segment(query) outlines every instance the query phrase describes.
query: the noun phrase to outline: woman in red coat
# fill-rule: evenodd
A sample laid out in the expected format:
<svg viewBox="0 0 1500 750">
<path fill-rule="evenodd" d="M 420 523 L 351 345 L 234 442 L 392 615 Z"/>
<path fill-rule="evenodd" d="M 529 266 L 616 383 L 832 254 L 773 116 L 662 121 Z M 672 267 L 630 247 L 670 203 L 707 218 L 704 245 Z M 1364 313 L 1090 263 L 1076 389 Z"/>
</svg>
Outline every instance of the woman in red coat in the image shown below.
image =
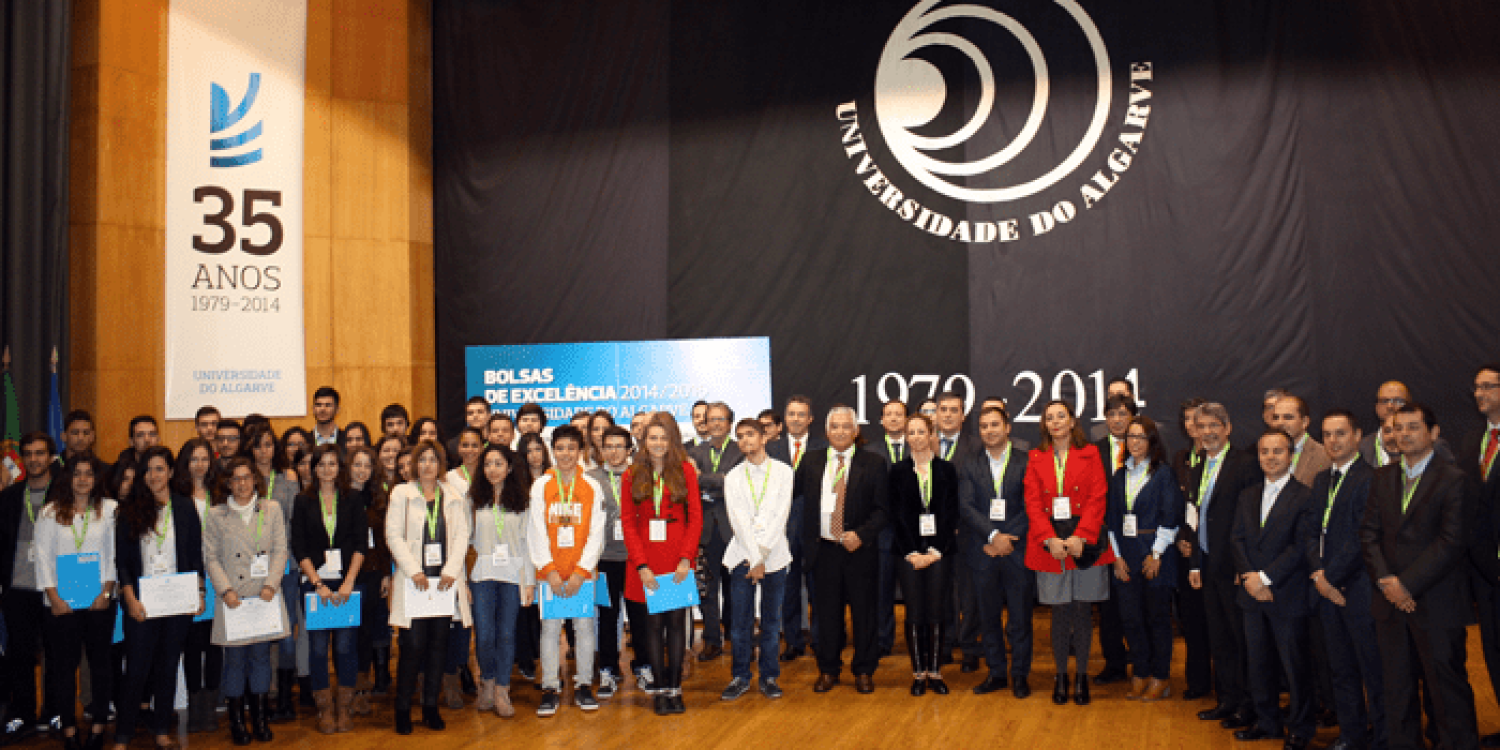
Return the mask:
<svg viewBox="0 0 1500 750">
<path fill-rule="evenodd" d="M 1098 450 L 1088 443 L 1068 404 L 1056 399 L 1046 405 L 1043 416 L 1044 428 L 1039 447 L 1031 451 L 1025 479 L 1025 495 L 1029 526 L 1025 556 L 1026 567 L 1037 572 L 1039 601 L 1052 607 L 1051 639 L 1056 668 L 1053 703 L 1065 704 L 1069 697 L 1067 664 L 1070 653 L 1075 659 L 1076 678 L 1072 698 L 1079 706 L 1088 704 L 1087 669 L 1092 633 L 1091 603 L 1109 598 L 1108 569 L 1114 558 L 1104 533 L 1107 487 Z"/>
<path fill-rule="evenodd" d="M 643 688 L 655 693 L 654 706 L 658 716 L 685 712 L 681 696 L 682 658 L 686 649 L 690 607 L 651 615 L 645 603 L 645 589 L 657 589 L 656 576 L 671 575 L 677 584 L 692 576 L 700 542 L 702 516 L 696 470 L 687 458 L 675 419 L 665 412 L 653 413 L 633 465 L 624 475 L 620 490 L 620 513 L 631 573 L 627 575 L 625 593 L 627 612 L 634 631 L 638 654 L 644 653 L 648 665 L 639 678 Z"/>
</svg>

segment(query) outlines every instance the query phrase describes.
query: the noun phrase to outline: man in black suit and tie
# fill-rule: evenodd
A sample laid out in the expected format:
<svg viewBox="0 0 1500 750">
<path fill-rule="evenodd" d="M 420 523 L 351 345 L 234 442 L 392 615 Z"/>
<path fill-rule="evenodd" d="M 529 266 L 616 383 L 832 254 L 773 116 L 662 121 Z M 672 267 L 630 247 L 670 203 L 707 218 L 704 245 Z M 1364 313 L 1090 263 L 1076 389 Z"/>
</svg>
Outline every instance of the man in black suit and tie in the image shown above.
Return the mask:
<svg viewBox="0 0 1500 750">
<path fill-rule="evenodd" d="M 1372 583 L 1365 569 L 1359 541 L 1359 527 L 1376 471 L 1359 456 L 1358 447 L 1362 437 L 1352 412 L 1334 408 L 1322 420 L 1322 436 L 1332 467 L 1317 474 L 1311 489 L 1312 499 L 1304 541 L 1314 588 L 1309 597 L 1323 634 L 1333 685 L 1334 702 L 1341 733 L 1332 750 L 1349 750 L 1387 747 L 1382 674 L 1374 620 L 1371 611 Z"/>
<path fill-rule="evenodd" d="M 1227 409 L 1216 401 L 1200 405 L 1194 418 L 1205 456 L 1190 476 L 1188 490 L 1187 526 L 1197 530 L 1187 536 L 1193 546 L 1188 564 L 1190 585 L 1202 589 L 1210 634 L 1217 706 L 1197 714 L 1202 721 L 1219 721 L 1225 729 L 1243 729 L 1252 725 L 1254 709 L 1245 684 L 1245 648 L 1244 617 L 1237 603 L 1239 582 L 1230 545 L 1240 497 L 1245 489 L 1262 481 L 1261 470 L 1248 451 L 1231 449 L 1229 438 L 1232 428 Z"/>
<path fill-rule="evenodd" d="M 1099 603 L 1100 615 L 1099 637 L 1105 664 L 1104 669 L 1094 677 L 1094 684 L 1103 686 L 1128 679 L 1129 652 L 1124 639 L 1124 631 L 1119 609 L 1118 596 L 1112 593 L 1108 599 Z M 1099 452 L 1107 483 L 1117 469 L 1123 465 L 1125 457 L 1125 435 L 1131 420 L 1139 413 L 1133 397 L 1125 393 L 1108 396 L 1105 406 L 1105 420 L 1106 434 L 1093 443 Z M 1117 585 L 1115 577 L 1110 575 L 1111 589 Z"/>
<path fill-rule="evenodd" d="M 787 537 L 793 561 L 788 569 L 782 613 L 782 632 L 786 647 L 780 658 L 788 663 L 803 655 L 807 646 L 804 635 L 804 619 L 813 603 L 815 588 L 810 569 L 804 565 L 803 534 L 802 525 L 804 498 L 794 489 L 792 506 L 787 520 Z M 776 440 L 767 443 L 766 452 L 771 458 L 782 461 L 796 470 L 800 467 L 803 457 L 821 451 L 827 447 L 826 441 L 811 435 L 810 428 L 813 421 L 812 403 L 808 397 L 794 394 L 787 401 L 784 411 L 785 432 Z M 808 628 L 813 646 L 817 643 L 817 624 L 808 617 Z M 808 604 L 803 605 L 803 588 L 805 580 Z"/>
<path fill-rule="evenodd" d="M 728 436 L 734 417 L 732 409 L 722 401 L 708 404 L 704 419 L 708 432 L 708 440 L 689 449 L 688 454 L 697 467 L 699 488 L 702 498 L 703 525 L 701 535 L 701 547 L 704 553 L 705 594 L 702 603 L 704 647 L 698 655 L 698 661 L 709 661 L 723 654 L 723 638 L 732 619 L 729 615 L 729 597 L 725 595 L 721 618 L 720 591 L 727 574 L 721 562 L 733 533 L 729 521 L 724 491 L 724 476 L 744 459 L 736 442 Z"/>
<path fill-rule="evenodd" d="M 879 537 L 879 556 L 877 584 L 878 647 L 882 656 L 890 655 L 894 646 L 895 630 L 894 598 L 895 592 L 895 556 L 894 552 L 895 528 L 888 524 Z M 908 449 L 905 443 L 905 432 L 908 413 L 906 405 L 901 401 L 892 399 L 883 404 L 880 424 L 883 432 L 881 441 L 867 445 L 866 449 L 882 457 L 888 468 L 906 457 Z"/>
<path fill-rule="evenodd" d="M 1475 373 L 1473 391 L 1477 409 L 1486 421 L 1483 427 L 1466 436 L 1460 445 L 1460 468 L 1468 475 L 1472 487 L 1478 488 L 1474 544 L 1472 554 L 1474 574 L 1474 593 L 1477 602 L 1484 656 L 1496 695 L 1500 695 L 1500 471 L 1495 470 L 1500 452 L 1500 364 L 1486 364 Z M 1483 747 L 1500 747 L 1500 734 L 1490 734 L 1481 740 Z"/>
<path fill-rule="evenodd" d="M 1007 687 L 1006 641 L 1011 649 L 1010 684 L 1016 698 L 1026 698 L 1030 693 L 1028 678 L 1031 665 L 1033 637 L 1032 616 L 1036 597 L 1034 573 L 1025 567 L 1023 549 L 1028 528 L 1024 484 L 1028 456 L 1012 444 L 1010 418 L 1002 405 L 983 407 L 979 417 L 979 431 L 985 450 L 978 459 L 966 463 L 959 475 L 960 520 L 959 543 L 965 565 L 970 568 L 979 607 L 984 650 L 989 674 L 973 691 L 982 695 Z"/>
<path fill-rule="evenodd" d="M 1391 748 L 1422 748 L 1420 709 L 1416 691 L 1418 674 L 1424 675 L 1444 748 L 1474 748 L 1479 743 L 1473 696 L 1466 670 L 1466 626 L 1474 621 L 1470 600 L 1470 579 L 1466 571 L 1466 522 L 1472 519 L 1471 489 L 1466 476 L 1456 465 L 1432 458 L 1439 427 L 1429 407 L 1413 403 L 1398 408 L 1395 419 L 1402 460 L 1377 471 L 1361 526 L 1360 537 L 1366 566 L 1379 591 L 1372 604 L 1382 663 L 1390 744 Z"/>
<path fill-rule="evenodd" d="M 830 410 L 825 423 L 829 449 L 806 457 L 796 471 L 793 494 L 805 497 L 803 525 L 804 563 L 812 570 L 816 593 L 814 607 L 820 636 L 815 648 L 820 674 L 813 691 L 826 692 L 838 683 L 845 639 L 845 607 L 852 622 L 854 650 L 851 666 L 857 692 L 867 694 L 874 691 L 873 674 L 880 661 L 876 641 L 876 539 L 887 522 L 888 469 L 880 457 L 857 448 L 856 414 L 852 408 L 840 405 Z"/>
<path fill-rule="evenodd" d="M 1236 739 L 1246 741 L 1286 737 L 1286 750 L 1304 750 L 1316 732 L 1313 714 L 1313 677 L 1308 668 L 1307 623 L 1311 585 L 1302 534 L 1306 533 L 1310 490 L 1292 477 L 1291 466 L 1295 442 L 1280 428 L 1270 428 L 1257 440 L 1259 463 L 1265 478 L 1245 489 L 1240 497 L 1230 546 L 1242 587 L 1237 596 L 1244 620 L 1249 685 L 1255 708 L 1255 724 L 1234 734 Z M 1290 690 L 1290 704 L 1284 723 L 1279 702 L 1279 676 L 1284 678 Z"/>
</svg>

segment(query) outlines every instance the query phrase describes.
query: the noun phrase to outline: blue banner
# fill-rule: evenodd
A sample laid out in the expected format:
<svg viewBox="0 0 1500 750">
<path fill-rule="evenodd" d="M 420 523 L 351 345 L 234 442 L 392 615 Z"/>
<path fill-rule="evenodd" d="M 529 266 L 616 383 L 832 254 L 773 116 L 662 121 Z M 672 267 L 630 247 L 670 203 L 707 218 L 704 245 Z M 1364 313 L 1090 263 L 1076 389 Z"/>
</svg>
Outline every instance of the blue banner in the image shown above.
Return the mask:
<svg viewBox="0 0 1500 750">
<path fill-rule="evenodd" d="M 690 423 L 692 403 L 701 400 L 726 402 L 739 416 L 752 416 L 771 405 L 770 339 L 765 337 L 466 347 L 467 395 L 485 397 L 493 410 L 514 415 L 519 406 L 532 401 L 544 407 L 549 425 L 566 422 L 577 410 L 608 410 L 619 423 L 640 411 L 666 411 L 682 423 Z"/>
</svg>

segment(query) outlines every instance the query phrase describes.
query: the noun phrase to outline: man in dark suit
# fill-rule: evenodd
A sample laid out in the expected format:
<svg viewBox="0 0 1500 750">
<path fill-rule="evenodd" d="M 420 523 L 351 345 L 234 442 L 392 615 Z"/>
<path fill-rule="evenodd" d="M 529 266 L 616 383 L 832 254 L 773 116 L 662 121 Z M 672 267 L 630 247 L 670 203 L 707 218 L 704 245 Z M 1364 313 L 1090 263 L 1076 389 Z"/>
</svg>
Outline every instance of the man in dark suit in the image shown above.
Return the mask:
<svg viewBox="0 0 1500 750">
<path fill-rule="evenodd" d="M 989 674 L 973 691 L 977 694 L 987 694 L 1007 687 L 1006 641 L 1011 649 L 1010 686 L 1016 698 L 1026 698 L 1030 693 L 1028 678 L 1031 666 L 1033 637 L 1032 616 L 1036 597 L 1034 573 L 1025 567 L 1022 553 L 1028 528 L 1024 484 L 1028 456 L 1010 441 L 1011 421 L 1002 404 L 983 407 L 979 417 L 979 431 L 985 450 L 977 460 L 966 463 L 959 475 L 960 518 L 959 543 L 964 565 L 970 568 L 980 612 L 983 645 Z"/>
<path fill-rule="evenodd" d="M 1395 748 L 1422 748 L 1417 679 L 1420 672 L 1431 695 L 1443 747 L 1468 749 L 1479 745 L 1473 694 L 1466 671 L 1466 626 L 1473 622 L 1469 577 L 1466 573 L 1466 522 L 1472 519 L 1471 487 L 1460 468 L 1432 457 L 1439 428 L 1429 407 L 1413 403 L 1400 407 L 1394 417 L 1403 460 L 1377 471 L 1361 526 L 1360 538 L 1366 566 L 1379 591 L 1372 604 L 1380 648 L 1390 744 Z"/>
<path fill-rule="evenodd" d="M 1113 593 L 1108 599 L 1099 603 L 1100 615 L 1099 636 L 1105 668 L 1093 678 L 1096 685 L 1105 685 L 1128 679 L 1129 652 L 1124 639 L 1124 629 L 1119 609 L 1119 597 Z M 1139 413 L 1133 397 L 1125 393 L 1108 396 L 1105 406 L 1105 420 L 1106 434 L 1094 443 L 1099 453 L 1107 484 L 1114 473 L 1123 464 L 1125 456 L 1125 435 L 1131 420 Z M 1110 576 L 1112 592 L 1118 585 L 1114 576 Z"/>
<path fill-rule="evenodd" d="M 1212 401 L 1199 407 L 1194 418 L 1205 456 L 1189 477 L 1187 525 L 1198 530 L 1189 536 L 1192 548 L 1188 564 L 1190 585 L 1202 589 L 1210 634 L 1217 706 L 1197 714 L 1202 721 L 1219 721 L 1226 729 L 1244 729 L 1253 722 L 1253 708 L 1244 680 L 1245 671 L 1244 618 L 1237 602 L 1239 588 L 1230 541 L 1241 492 L 1262 480 L 1260 468 L 1247 451 L 1231 449 L 1229 441 L 1232 425 L 1224 405 Z"/>
<path fill-rule="evenodd" d="M 789 566 L 782 611 L 782 634 L 786 645 L 780 660 L 789 662 L 803 655 L 807 645 L 804 633 L 804 617 L 807 621 L 812 644 L 817 644 L 816 622 L 807 617 L 808 609 L 812 606 L 815 588 L 810 571 L 804 564 L 803 537 L 802 525 L 804 498 L 794 489 L 793 501 L 787 523 L 787 537 L 793 562 Z M 827 442 L 811 434 L 810 430 L 813 420 L 812 402 L 806 396 L 794 395 L 787 400 L 783 417 L 785 432 L 777 439 L 767 443 L 766 452 L 771 458 L 782 461 L 796 470 L 800 467 L 803 457 L 826 449 Z M 808 603 L 802 603 L 805 581 Z"/>
<path fill-rule="evenodd" d="M 1460 444 L 1459 465 L 1478 491 L 1472 555 L 1474 588 L 1485 660 L 1496 695 L 1500 695 L 1500 471 L 1495 470 L 1500 452 L 1500 364 L 1486 364 L 1475 373 L 1473 391 L 1476 407 L 1487 423 L 1467 436 Z M 1491 734 L 1481 739 L 1484 747 L 1500 747 L 1500 734 Z"/>
<path fill-rule="evenodd" d="M 1373 587 L 1364 566 L 1359 541 L 1359 526 L 1376 472 L 1357 452 L 1362 436 L 1352 413 L 1341 408 L 1329 411 L 1322 421 L 1322 435 L 1332 466 L 1313 479 L 1310 521 L 1303 538 L 1314 588 L 1309 597 L 1323 633 L 1333 684 L 1334 703 L 1341 732 L 1339 740 L 1331 747 L 1337 750 L 1387 746 L 1381 667 L 1375 625 L 1370 610 Z"/>
<path fill-rule="evenodd" d="M 0 493 L 0 610 L 3 614 L 9 638 L 4 657 L 0 661 L 0 704 L 6 706 L 0 744 L 9 744 L 37 732 L 39 719 L 37 701 L 37 666 L 42 644 L 41 636 L 46 610 L 36 568 L 36 556 L 28 551 L 34 549 L 36 519 L 40 517 L 55 464 L 56 448 L 53 439 L 44 433 L 34 432 L 23 436 L 20 447 L 27 481 L 16 482 Z"/>
<path fill-rule="evenodd" d="M 888 524 L 879 537 L 879 550 L 877 584 L 878 647 L 882 656 L 889 655 L 893 649 L 895 637 L 895 614 L 894 609 L 895 581 L 894 527 Z M 908 413 L 905 403 L 892 399 L 883 404 L 880 424 L 883 433 L 880 441 L 867 444 L 866 449 L 880 456 L 886 463 L 888 468 L 907 456 L 908 450 L 905 441 L 905 432 Z"/>
<path fill-rule="evenodd" d="M 1310 490 L 1292 477 L 1291 466 L 1295 443 L 1287 433 L 1271 427 L 1257 441 L 1260 468 L 1265 478 L 1245 489 L 1240 497 L 1230 546 L 1241 585 L 1237 597 L 1244 619 L 1249 686 L 1255 707 L 1255 724 L 1234 734 L 1236 739 L 1245 741 L 1286 737 L 1286 750 L 1305 750 L 1316 731 L 1313 715 L 1313 676 L 1308 668 L 1307 623 L 1311 585 L 1302 534 L 1306 533 Z M 1279 703 L 1279 678 L 1284 678 L 1290 693 L 1290 706 L 1284 722 Z"/>
<path fill-rule="evenodd" d="M 688 454 L 698 469 L 698 485 L 702 497 L 703 519 L 701 546 L 704 553 L 705 592 L 702 603 L 704 647 L 698 655 L 698 661 L 708 661 L 722 655 L 724 638 L 730 621 L 728 596 L 724 597 L 723 616 L 721 617 L 720 591 L 727 574 L 721 562 L 733 533 L 729 523 L 724 491 L 724 476 L 744 458 L 736 442 L 728 437 L 734 413 L 725 402 L 715 402 L 707 406 L 705 418 L 709 439 L 689 449 Z"/>
<path fill-rule="evenodd" d="M 795 474 L 793 494 L 804 496 L 803 537 L 805 564 L 812 570 L 815 589 L 814 607 L 820 636 L 815 648 L 820 674 L 813 691 L 826 692 L 838 683 L 845 637 L 844 619 L 846 606 L 852 623 L 854 650 L 851 666 L 857 692 L 867 694 L 874 691 L 873 674 L 879 662 L 876 640 L 875 586 L 877 539 L 888 518 L 888 470 L 879 456 L 856 448 L 857 431 L 855 410 L 846 406 L 835 406 L 827 415 L 826 426 L 829 448 L 802 461 Z"/>
<path fill-rule="evenodd" d="M 966 673 L 977 671 L 982 654 L 978 608 L 969 568 L 961 565 L 954 567 L 953 600 L 947 616 L 946 641 L 943 646 L 939 663 L 950 663 L 953 647 L 962 649 L 962 671 Z M 963 397 L 952 391 L 945 391 L 937 396 L 935 448 L 938 455 L 954 465 L 956 471 L 961 472 L 966 463 L 976 459 L 981 449 L 980 442 L 971 430 L 964 430 L 965 404 Z"/>
</svg>

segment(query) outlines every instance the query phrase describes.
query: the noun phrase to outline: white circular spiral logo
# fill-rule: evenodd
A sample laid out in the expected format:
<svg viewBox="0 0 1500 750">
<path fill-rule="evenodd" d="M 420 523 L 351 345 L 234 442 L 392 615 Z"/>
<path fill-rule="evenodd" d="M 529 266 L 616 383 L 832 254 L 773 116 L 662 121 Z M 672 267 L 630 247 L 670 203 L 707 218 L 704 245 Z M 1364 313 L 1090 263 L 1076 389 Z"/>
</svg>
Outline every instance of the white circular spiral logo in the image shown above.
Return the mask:
<svg viewBox="0 0 1500 750">
<path fill-rule="evenodd" d="M 1104 130 L 1111 101 L 1111 78 L 1108 54 L 1096 25 L 1075 0 L 1054 0 L 1074 18 L 1090 43 L 1098 75 L 1098 94 L 1091 122 L 1080 143 L 1063 162 L 1041 176 L 1022 183 L 994 188 L 973 188 L 955 184 L 946 177 L 967 177 L 990 173 L 1012 160 L 1030 144 L 1045 118 L 1050 90 L 1046 59 L 1032 34 L 1013 18 L 992 8 L 970 5 L 955 5 L 933 10 L 940 0 L 922 0 L 896 25 L 883 51 L 875 77 L 875 115 L 886 144 L 899 163 L 923 185 L 950 198 L 981 203 L 996 203 L 1028 197 L 1051 186 L 1076 169 L 1090 154 Z M 972 18 L 991 22 L 1011 32 L 1030 57 L 1036 83 L 1031 111 L 1020 132 L 1002 149 L 977 160 L 956 162 L 939 160 L 928 154 L 967 143 L 987 122 L 996 102 L 995 74 L 983 52 L 969 40 L 955 34 L 924 31 L 935 23 L 952 18 Z M 943 108 L 948 89 L 939 69 L 912 53 L 929 46 L 949 46 L 966 56 L 978 71 L 981 87 L 976 110 L 963 126 L 949 134 L 932 138 L 912 132 L 931 122 Z"/>
</svg>

